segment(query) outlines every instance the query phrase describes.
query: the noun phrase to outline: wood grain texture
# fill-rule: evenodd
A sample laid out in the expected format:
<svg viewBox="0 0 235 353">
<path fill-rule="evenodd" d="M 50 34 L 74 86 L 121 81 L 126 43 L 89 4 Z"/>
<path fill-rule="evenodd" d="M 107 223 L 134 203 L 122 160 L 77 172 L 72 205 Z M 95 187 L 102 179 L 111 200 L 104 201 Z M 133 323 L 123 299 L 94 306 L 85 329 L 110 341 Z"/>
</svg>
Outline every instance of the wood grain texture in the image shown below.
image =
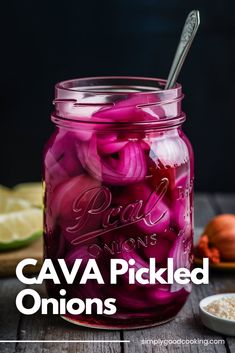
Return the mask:
<svg viewBox="0 0 235 353">
<path fill-rule="evenodd" d="M 28 246 L 27 247 L 14 250 L 10 251 L 2 252 L 0 254 L 0 277 L 16 276 L 15 275 L 15 270 L 18 263 L 22 260 L 26 258 L 33 258 L 37 260 L 38 260 L 38 262 L 37 266 L 27 266 L 25 269 L 25 273 L 33 273 L 38 272 L 41 266 L 43 257 L 43 242 L 42 238 L 40 238 Z"/>
<path fill-rule="evenodd" d="M 195 218 L 194 216 L 195 222 L 195 226 L 198 227 L 204 228 L 205 226 L 215 214 L 215 210 L 214 210 L 212 205 L 209 200 L 208 196 L 205 194 L 199 193 L 195 195 L 195 203 L 194 212 Z"/>
<path fill-rule="evenodd" d="M 200 300 L 206 296 L 216 293 L 228 292 L 235 291 L 235 282 L 233 273 L 219 272 L 211 271 L 209 285 L 195 286 L 192 293 L 183 309 L 176 318 L 167 324 L 147 329 L 119 332 L 121 331 L 111 331 L 93 330 L 79 327 L 64 321 L 58 316 L 36 314 L 31 316 L 20 316 L 14 305 L 15 295 L 24 287 L 15 279 L 2 279 L 0 282 L 0 311 L 1 315 L 0 332 L 2 339 L 12 339 L 17 338 L 22 340 L 26 339 L 31 340 L 109 340 L 130 339 L 131 343 L 36 343 L 0 344 L 0 353 L 86 353 L 153 353 L 157 352 L 180 353 L 196 352 L 209 353 L 235 353 L 235 340 L 231 337 L 226 337 L 226 345 L 222 344 L 216 345 L 214 344 L 206 346 L 202 344 L 188 345 L 173 344 L 166 346 L 162 345 L 142 344 L 141 340 L 148 339 L 155 340 L 159 338 L 164 339 L 183 339 L 187 338 L 192 339 L 221 339 L 220 335 L 208 329 L 202 325 L 198 313 L 198 304 Z M 204 194 L 200 194 L 195 196 L 195 225 L 202 229 L 209 220 L 218 212 L 230 212 L 235 204 L 235 197 L 229 197 L 229 200 L 222 195 L 216 195 L 216 197 L 208 197 Z M 43 298 L 46 294 L 43 286 L 34 286 Z M 197 229 L 196 233 L 200 234 L 201 229 Z"/>
<path fill-rule="evenodd" d="M 17 295 L 25 286 L 15 278 L 9 278 L 7 279 L 0 279 L 0 340 L 15 340 L 18 334 L 19 325 L 21 316 L 15 305 L 15 299 Z M 15 343 L 7 343 L 5 344 L 0 344 L 0 353 L 15 353 Z"/>
<path fill-rule="evenodd" d="M 214 197 L 214 201 L 216 206 L 219 213 L 235 213 L 235 194 L 216 194 Z M 226 274 L 226 276 L 223 275 L 225 274 L 221 274 L 221 277 L 214 280 L 216 287 L 222 292 L 231 292 L 235 293 L 235 269 L 234 271 L 230 273 L 230 275 Z M 228 352 L 235 353 L 235 337 L 227 337 L 226 339 L 228 348 Z"/>
<path fill-rule="evenodd" d="M 222 213 L 231 213 L 235 214 L 235 194 L 223 194 L 217 193 L 219 194 L 215 194 L 214 199 L 216 204 L 218 208 L 218 211 Z"/>
<path fill-rule="evenodd" d="M 210 285 L 194 286 L 192 293 L 183 309 L 174 320 L 166 324 L 149 329 L 142 330 L 128 331 L 124 332 L 124 339 L 130 339 L 133 343 L 132 345 L 124 344 L 124 352 L 133 353 L 146 353 L 185 352 L 183 353 L 190 352 L 194 353 L 199 352 L 214 352 L 223 353 L 227 352 L 225 345 L 215 345 L 215 344 L 206 346 L 202 344 L 189 345 L 173 344 L 166 346 L 162 345 L 142 344 L 142 340 L 147 339 L 153 340 L 160 339 L 176 340 L 179 339 L 203 339 L 207 340 L 212 339 L 221 339 L 222 337 L 216 333 L 206 328 L 201 322 L 199 315 L 199 301 L 203 298 L 214 293 L 215 289 L 213 283 L 208 284 Z M 200 194 L 195 196 L 195 226 L 204 227 L 209 220 L 216 214 L 208 197 L 204 194 Z"/>
<path fill-rule="evenodd" d="M 199 317 L 198 306 L 199 301 L 204 297 L 213 293 L 213 288 L 212 284 L 207 286 L 195 286 L 186 304 L 182 310 L 173 321 L 166 324 L 149 329 L 124 332 L 124 339 L 129 339 L 134 343 L 130 345 L 124 343 L 125 350 L 123 351 L 130 353 L 164 353 L 168 352 L 172 353 L 181 352 L 187 353 L 188 352 L 205 352 L 210 353 L 214 352 L 221 353 L 226 353 L 226 348 L 224 344 L 217 345 L 215 344 L 211 344 L 205 347 L 204 343 L 188 345 L 189 344 L 168 344 L 167 346 L 156 344 L 158 345 L 148 344 L 142 344 L 142 340 L 155 340 L 159 339 L 164 340 L 175 340 L 184 339 L 195 340 L 193 339 L 206 340 L 222 338 L 218 334 L 204 327 Z"/>
<path fill-rule="evenodd" d="M 31 316 L 22 315 L 20 328 L 19 339 L 24 340 L 24 339 L 31 340 L 120 340 L 120 331 L 114 331 L 92 330 L 71 324 L 58 316 L 52 315 L 42 315 L 38 313 Z M 121 345 L 118 343 L 97 343 L 92 343 L 29 343 L 21 343 L 17 344 L 15 353 L 74 353 L 89 353 L 93 352 L 100 353 L 121 353 Z M 30 286 L 38 291 L 41 297 L 46 297 L 46 292 L 44 286 Z"/>
</svg>

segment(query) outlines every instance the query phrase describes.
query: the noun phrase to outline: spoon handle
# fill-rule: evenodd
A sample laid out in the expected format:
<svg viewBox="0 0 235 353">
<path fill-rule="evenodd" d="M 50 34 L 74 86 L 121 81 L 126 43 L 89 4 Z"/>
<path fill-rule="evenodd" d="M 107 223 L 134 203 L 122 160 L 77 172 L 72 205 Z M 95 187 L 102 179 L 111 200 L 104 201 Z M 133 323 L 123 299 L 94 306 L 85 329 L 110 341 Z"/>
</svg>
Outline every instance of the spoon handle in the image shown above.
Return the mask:
<svg viewBox="0 0 235 353">
<path fill-rule="evenodd" d="M 165 89 L 169 89 L 173 88 L 175 84 L 181 69 L 186 57 L 194 38 L 199 26 L 200 22 L 200 17 L 199 12 L 198 10 L 194 10 L 189 13 L 189 14 L 186 20 L 177 49 L 175 55 L 170 71 L 168 77 Z"/>
</svg>

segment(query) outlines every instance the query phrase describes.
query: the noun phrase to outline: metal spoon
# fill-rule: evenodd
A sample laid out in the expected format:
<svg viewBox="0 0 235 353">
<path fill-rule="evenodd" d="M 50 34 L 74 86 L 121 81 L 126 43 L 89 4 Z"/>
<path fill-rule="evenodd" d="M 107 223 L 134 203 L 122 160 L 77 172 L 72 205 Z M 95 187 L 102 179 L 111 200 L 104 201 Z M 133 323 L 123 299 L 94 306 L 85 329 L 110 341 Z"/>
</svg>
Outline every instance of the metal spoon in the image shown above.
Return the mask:
<svg viewBox="0 0 235 353">
<path fill-rule="evenodd" d="M 194 10 L 189 13 L 189 14 L 186 20 L 181 36 L 180 41 L 177 48 L 173 62 L 170 70 L 165 88 L 165 89 L 169 89 L 173 88 L 175 84 L 181 69 L 189 50 L 198 29 L 200 22 L 200 15 L 198 10 Z"/>
</svg>

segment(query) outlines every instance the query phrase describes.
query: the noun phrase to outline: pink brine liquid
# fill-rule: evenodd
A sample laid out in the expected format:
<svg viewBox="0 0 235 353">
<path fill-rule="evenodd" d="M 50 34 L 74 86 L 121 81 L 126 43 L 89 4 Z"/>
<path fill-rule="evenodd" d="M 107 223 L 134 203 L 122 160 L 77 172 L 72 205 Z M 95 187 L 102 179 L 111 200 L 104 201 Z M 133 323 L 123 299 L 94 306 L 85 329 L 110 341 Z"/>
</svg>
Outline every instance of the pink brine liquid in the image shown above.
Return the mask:
<svg viewBox="0 0 235 353">
<path fill-rule="evenodd" d="M 182 97 L 180 84 L 174 90 L 162 91 L 163 80 L 143 80 L 141 88 L 135 88 L 135 79 L 124 86 L 125 78 L 112 80 L 112 86 L 105 86 L 110 79 L 106 78 L 94 83 L 94 79 L 69 81 L 57 85 L 56 110 L 52 117 L 56 125 L 56 129 L 46 146 L 44 158 L 45 202 L 44 233 L 45 257 L 53 260 L 58 273 L 61 271 L 57 262 L 58 257 L 65 259 L 67 266 L 71 269 L 76 259 L 83 259 L 78 275 L 79 280 L 89 259 L 95 259 L 106 284 L 99 284 L 92 279 L 82 286 L 78 281 L 68 285 L 61 274 L 61 286 L 47 281 L 48 296 L 60 298 L 59 289 L 64 288 L 67 293 L 66 299 L 79 298 L 85 301 L 88 298 L 99 298 L 103 301 L 107 298 L 116 298 L 117 312 L 113 315 L 97 314 L 95 310 L 91 315 L 83 314 L 76 315 L 66 314 L 65 318 L 81 325 L 104 328 L 127 328 L 146 327 L 165 322 L 173 318 L 185 303 L 191 289 L 190 285 L 168 284 L 129 284 L 127 275 L 120 276 L 116 285 L 110 285 L 110 259 L 136 260 L 133 266 L 137 270 L 142 267 L 148 267 L 150 258 L 156 258 L 156 269 L 166 267 L 168 258 L 174 258 L 174 268 L 185 267 L 190 269 L 192 262 L 192 219 L 193 159 L 191 147 L 181 128 L 182 123 L 185 119 L 180 104 Z M 131 82 L 133 89 L 128 88 Z"/>
</svg>

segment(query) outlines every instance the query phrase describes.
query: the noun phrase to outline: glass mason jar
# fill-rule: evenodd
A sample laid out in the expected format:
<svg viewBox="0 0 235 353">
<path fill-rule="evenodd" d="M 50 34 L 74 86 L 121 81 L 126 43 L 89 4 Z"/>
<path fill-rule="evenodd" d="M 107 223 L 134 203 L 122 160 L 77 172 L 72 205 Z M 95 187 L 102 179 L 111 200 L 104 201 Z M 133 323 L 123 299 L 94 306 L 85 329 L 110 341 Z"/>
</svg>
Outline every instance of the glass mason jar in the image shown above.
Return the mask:
<svg viewBox="0 0 235 353">
<path fill-rule="evenodd" d="M 114 315 L 98 314 L 94 307 L 91 314 L 83 313 L 65 314 L 63 318 L 80 325 L 99 328 L 135 328 L 151 326 L 165 322 L 173 318 L 184 304 L 190 292 L 190 285 L 170 284 L 129 284 L 128 274 L 120 275 L 116 285 L 110 283 L 110 259 L 134 260 L 131 266 L 136 271 L 143 267 L 148 267 L 150 258 L 156 258 L 156 268 L 166 268 L 168 258 L 174 258 L 174 270 L 180 267 L 191 268 L 192 260 L 193 216 L 192 192 L 193 186 L 193 154 L 191 146 L 182 129 L 182 124 L 185 120 L 185 114 L 181 111 L 182 89 L 180 84 L 169 90 L 164 90 L 165 80 L 139 77 L 103 77 L 70 80 L 56 84 L 54 105 L 55 109 L 52 118 L 56 128 L 45 149 L 44 158 L 45 204 L 44 230 L 45 258 L 52 259 L 61 280 L 61 285 L 56 285 L 50 280 L 46 281 L 49 297 L 61 298 L 60 288 L 66 289 L 66 299 L 79 298 L 85 302 L 88 298 L 99 298 L 104 302 L 106 298 L 115 298 L 117 310 Z M 86 284 L 79 284 L 79 280 L 89 259 L 95 259 L 104 280 L 105 284 L 98 284 L 96 280 L 88 280 Z M 64 259 L 69 269 L 73 266 L 75 259 L 83 259 L 74 284 L 67 284 L 56 259 Z"/>
</svg>

